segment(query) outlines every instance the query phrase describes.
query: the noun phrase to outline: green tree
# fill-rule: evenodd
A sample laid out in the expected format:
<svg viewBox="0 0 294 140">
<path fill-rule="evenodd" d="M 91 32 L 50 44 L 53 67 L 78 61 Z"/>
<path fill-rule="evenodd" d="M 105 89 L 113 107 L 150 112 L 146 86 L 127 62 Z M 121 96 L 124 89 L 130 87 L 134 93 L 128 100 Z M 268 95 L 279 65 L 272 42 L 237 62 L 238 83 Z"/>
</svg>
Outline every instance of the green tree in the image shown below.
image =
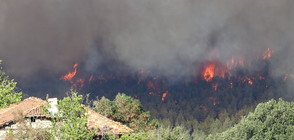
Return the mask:
<svg viewBox="0 0 294 140">
<path fill-rule="evenodd" d="M 53 122 L 53 132 L 56 137 L 60 139 L 70 139 L 79 140 L 92 139 L 94 135 L 95 131 L 96 130 L 88 130 L 87 127 L 87 118 L 86 111 L 85 107 L 81 104 L 82 102 L 83 96 L 74 91 L 71 91 L 68 97 L 66 97 L 61 100 L 59 100 L 57 107 L 58 107 L 59 113 L 55 114 L 56 121 Z"/>
<path fill-rule="evenodd" d="M 11 104 L 16 103 L 21 101 L 22 97 L 22 92 L 18 92 L 17 93 L 16 88 L 17 83 L 12 79 L 11 81 L 9 78 L 2 69 L 2 67 L 0 67 L 0 109 L 4 108 L 10 105 Z M 1 64 L 1 59 L 0 61 L 0 66 Z"/>
<path fill-rule="evenodd" d="M 144 110 L 139 100 L 133 98 L 122 93 L 118 93 L 113 101 L 111 101 L 103 96 L 100 100 L 94 102 L 94 110 L 114 120 L 122 123 L 128 126 L 134 130 L 137 131 L 142 130 L 146 130 L 155 128 L 156 125 L 157 127 L 157 121 L 151 119 L 150 113 Z"/>
<path fill-rule="evenodd" d="M 111 101 L 105 97 L 103 96 L 100 100 L 96 101 L 94 101 L 95 109 L 94 107 L 95 111 L 96 111 L 105 116 L 110 118 L 111 117 L 114 115 L 115 111 L 115 109 L 112 101 Z"/>
<path fill-rule="evenodd" d="M 233 140 L 239 139 L 246 140 L 250 139 L 254 140 L 265 139 L 269 139 L 273 140 L 278 139 L 294 139 L 294 102 L 287 102 L 280 99 L 278 101 L 274 100 L 271 100 L 265 103 L 261 103 L 258 105 L 253 113 L 250 113 L 245 117 L 239 123 L 233 127 L 221 133 L 214 135 L 210 135 L 207 139 L 221 139 L 226 140 L 235 139 Z"/>
</svg>

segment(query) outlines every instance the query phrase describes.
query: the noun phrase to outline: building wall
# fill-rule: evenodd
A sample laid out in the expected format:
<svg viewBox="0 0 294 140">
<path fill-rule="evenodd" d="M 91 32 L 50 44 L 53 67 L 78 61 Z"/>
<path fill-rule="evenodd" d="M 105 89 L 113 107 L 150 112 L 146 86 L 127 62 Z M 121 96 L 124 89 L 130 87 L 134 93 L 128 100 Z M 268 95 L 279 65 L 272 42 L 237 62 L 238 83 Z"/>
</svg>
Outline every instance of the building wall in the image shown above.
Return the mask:
<svg viewBox="0 0 294 140">
<path fill-rule="evenodd" d="M 27 119 L 22 122 L 18 122 L 14 124 L 9 125 L 1 129 L 0 130 L 0 140 L 1 140 L 5 139 L 7 131 L 12 130 L 14 134 L 15 133 L 21 131 L 25 131 L 25 127 L 24 126 L 28 127 L 26 128 L 41 129 L 48 129 L 52 127 L 52 122 L 50 120 L 44 119 L 35 119 L 35 122 L 31 122 L 31 119 Z"/>
</svg>

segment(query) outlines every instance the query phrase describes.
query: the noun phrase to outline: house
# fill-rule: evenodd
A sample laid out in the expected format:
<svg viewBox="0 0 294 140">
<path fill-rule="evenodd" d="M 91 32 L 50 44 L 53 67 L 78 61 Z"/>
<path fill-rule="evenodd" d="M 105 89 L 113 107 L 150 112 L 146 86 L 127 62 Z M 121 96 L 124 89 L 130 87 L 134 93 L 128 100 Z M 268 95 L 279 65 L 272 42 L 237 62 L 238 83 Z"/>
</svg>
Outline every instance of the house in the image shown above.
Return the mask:
<svg viewBox="0 0 294 140">
<path fill-rule="evenodd" d="M 0 139 L 5 138 L 7 130 L 17 131 L 21 131 L 23 129 L 19 126 L 24 123 L 32 128 L 39 129 L 50 129 L 52 124 L 52 119 L 51 115 L 44 113 L 43 108 L 44 105 L 50 105 L 49 112 L 53 114 L 58 112 L 57 106 L 57 98 L 52 98 L 48 99 L 48 102 L 39 98 L 34 97 L 30 97 L 18 103 L 10 105 L 9 107 L 0 110 Z M 87 107 L 85 107 L 88 117 L 88 121 L 87 126 L 89 130 L 93 129 L 97 129 L 96 136 L 100 136 L 104 134 L 114 134 L 119 135 L 132 132 L 133 130 L 122 124 L 118 122 L 112 120 L 102 115 Z"/>
</svg>

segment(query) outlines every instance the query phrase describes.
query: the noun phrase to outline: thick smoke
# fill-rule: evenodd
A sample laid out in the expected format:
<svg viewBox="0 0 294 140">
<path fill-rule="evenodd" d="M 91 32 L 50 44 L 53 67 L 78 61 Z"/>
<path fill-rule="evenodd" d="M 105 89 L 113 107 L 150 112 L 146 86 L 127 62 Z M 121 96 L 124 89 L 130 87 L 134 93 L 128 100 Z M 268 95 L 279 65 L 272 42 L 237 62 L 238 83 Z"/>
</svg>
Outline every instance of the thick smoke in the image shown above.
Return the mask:
<svg viewBox="0 0 294 140">
<path fill-rule="evenodd" d="M 84 61 L 87 70 L 93 71 L 102 64 L 124 64 L 120 65 L 134 70 L 145 69 L 170 77 L 179 76 L 189 76 L 197 66 L 197 63 L 206 60 L 215 59 L 225 62 L 233 57 L 248 60 L 253 60 L 267 48 L 273 48 L 276 56 L 273 68 L 273 74 L 277 76 L 286 73 L 293 73 L 294 43 L 294 0 L 288 0 L 169 0 L 124 0 L 120 1 L 102 0 L 11 0 L 0 0 L 0 59 L 4 60 L 8 72 L 18 79 L 28 79 L 41 71 L 56 73 L 64 73 L 69 70 L 74 63 Z"/>
</svg>

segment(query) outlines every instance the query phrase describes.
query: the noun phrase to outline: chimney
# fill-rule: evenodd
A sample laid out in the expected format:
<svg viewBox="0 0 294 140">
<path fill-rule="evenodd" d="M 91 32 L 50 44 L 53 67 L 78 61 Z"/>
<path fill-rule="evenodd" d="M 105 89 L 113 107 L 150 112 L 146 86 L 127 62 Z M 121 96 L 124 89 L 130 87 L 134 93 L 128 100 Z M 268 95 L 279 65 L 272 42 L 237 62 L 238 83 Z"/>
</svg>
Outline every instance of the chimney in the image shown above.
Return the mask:
<svg viewBox="0 0 294 140">
<path fill-rule="evenodd" d="M 50 98 L 49 97 L 48 102 L 50 106 L 50 108 L 48 108 L 48 110 L 51 115 L 54 115 L 58 112 L 57 103 L 58 105 L 57 100 L 59 99 L 55 98 Z"/>
</svg>

